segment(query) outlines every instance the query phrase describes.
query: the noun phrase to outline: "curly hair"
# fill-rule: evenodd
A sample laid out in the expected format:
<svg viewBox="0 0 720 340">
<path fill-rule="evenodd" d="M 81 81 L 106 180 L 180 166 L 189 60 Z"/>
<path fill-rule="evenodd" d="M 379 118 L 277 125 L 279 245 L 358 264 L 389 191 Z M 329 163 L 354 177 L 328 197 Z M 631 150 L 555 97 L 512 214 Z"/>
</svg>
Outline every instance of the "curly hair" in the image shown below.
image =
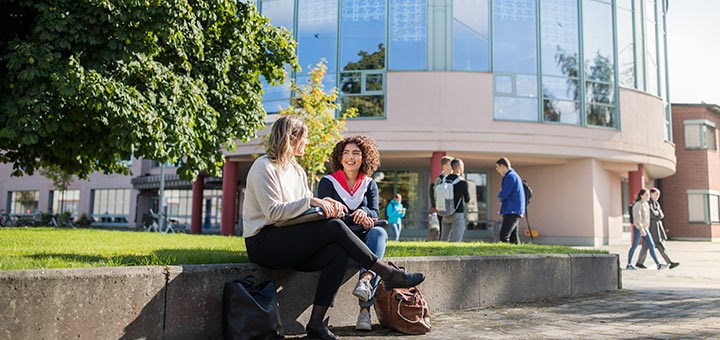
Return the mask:
<svg viewBox="0 0 720 340">
<path fill-rule="evenodd" d="M 362 163 L 359 170 L 361 172 L 368 176 L 372 175 L 380 165 L 380 155 L 376 141 L 369 137 L 360 135 L 359 136 L 347 137 L 335 145 L 331 155 L 331 168 L 335 171 L 342 170 L 342 156 L 345 146 L 349 144 L 356 144 L 361 151 L 362 155 Z"/>
</svg>

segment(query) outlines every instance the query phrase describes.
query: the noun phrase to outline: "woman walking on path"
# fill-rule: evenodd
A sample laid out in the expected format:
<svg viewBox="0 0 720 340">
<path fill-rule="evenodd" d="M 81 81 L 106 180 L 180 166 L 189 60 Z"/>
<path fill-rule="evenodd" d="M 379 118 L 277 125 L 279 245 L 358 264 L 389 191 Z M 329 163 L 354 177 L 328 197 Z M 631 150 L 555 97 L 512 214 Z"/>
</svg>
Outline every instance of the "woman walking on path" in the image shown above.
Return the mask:
<svg viewBox="0 0 720 340">
<path fill-rule="evenodd" d="M 632 207 L 633 220 L 632 239 L 632 243 L 629 251 L 626 269 L 629 270 L 633 270 L 637 269 L 632 264 L 632 257 L 639 243 L 641 237 L 648 245 L 651 256 L 655 262 L 658 270 L 664 269 L 666 265 L 660 264 L 656 256 L 654 244 L 649 234 L 650 214 L 650 208 L 648 202 L 650 195 L 647 189 L 643 188 L 639 192 L 635 202 Z"/>
<path fill-rule="evenodd" d="M 378 274 L 389 288 L 412 287 L 424 282 L 425 276 L 420 273 L 403 272 L 379 260 L 340 218 L 348 210 L 343 204 L 330 198 L 315 198 L 307 185 L 307 175 L 294 157 L 304 155 L 308 139 L 308 128 L 300 118 L 293 116 L 283 116 L 273 123 L 266 148 L 267 153 L 254 161 L 248 173 L 243 210 L 243 234 L 248 255 L 251 261 L 259 265 L 273 269 L 291 268 L 300 271 L 321 271 L 317 285 L 311 315 L 306 328 L 307 338 L 324 339 L 337 339 L 324 322 L 325 316 L 342 282 L 348 258 Z M 281 227 L 274 224 L 299 216 L 311 207 L 320 207 L 329 219 Z"/>
<path fill-rule="evenodd" d="M 336 144 L 331 155 L 331 166 L 334 172 L 322 178 L 318 188 L 318 197 L 323 198 L 328 197 L 340 202 L 347 208 L 348 212 L 343 220 L 351 229 L 380 260 L 384 257 L 388 235 L 384 228 L 373 225 L 379 216 L 379 202 L 378 187 L 375 181 L 370 177 L 380 165 L 380 155 L 375 141 L 368 137 L 363 136 L 347 137 Z M 370 310 L 379 280 L 378 276 L 367 268 L 360 268 L 358 281 L 352 293 L 358 298 L 360 309 L 356 324 L 356 330 L 371 331 L 371 315 Z"/>
<path fill-rule="evenodd" d="M 673 262 L 667 254 L 664 242 L 668 239 L 663 224 L 664 213 L 658 200 L 661 194 L 658 188 L 651 188 L 649 205 L 650 211 L 650 225 L 649 230 L 654 242 L 655 247 L 671 269 L 679 266 L 680 262 Z M 635 267 L 645 269 L 644 264 L 649 247 L 644 241 Z"/>
</svg>

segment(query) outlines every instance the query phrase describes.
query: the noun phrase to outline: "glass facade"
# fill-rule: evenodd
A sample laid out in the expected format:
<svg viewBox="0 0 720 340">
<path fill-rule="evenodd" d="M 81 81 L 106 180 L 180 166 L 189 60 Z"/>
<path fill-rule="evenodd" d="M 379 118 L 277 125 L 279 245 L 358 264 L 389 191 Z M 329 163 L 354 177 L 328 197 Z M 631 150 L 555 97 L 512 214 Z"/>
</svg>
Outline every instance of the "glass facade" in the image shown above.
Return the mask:
<svg viewBox="0 0 720 340">
<path fill-rule="evenodd" d="M 79 214 L 80 190 L 70 190 L 62 191 L 54 190 L 50 192 L 50 201 L 49 208 L 50 212 L 56 213 L 69 212 L 71 216 L 75 216 Z"/>
<path fill-rule="evenodd" d="M 493 116 L 496 120 L 539 122 L 618 128 L 620 109 L 618 103 L 619 86 L 634 88 L 662 98 L 666 104 L 667 128 L 666 138 L 670 140 L 670 114 L 666 75 L 665 0 L 462 0 L 446 1 L 424 0 L 258 0 L 259 9 L 276 25 L 286 27 L 298 41 L 298 58 L 303 71 L 293 75 L 300 85 L 306 82 L 308 69 L 324 59 L 329 67 L 324 83 L 327 89 L 337 85 L 342 109 L 358 107 L 360 118 L 385 118 L 387 72 L 428 71 L 492 72 L 494 81 Z M 265 86 L 264 104 L 270 114 L 289 104 L 291 93 L 287 85 Z"/>
<path fill-rule="evenodd" d="M 90 213 L 91 217 L 95 222 L 94 224 L 103 225 L 127 225 L 130 208 L 130 189 L 95 189 L 91 191 L 91 209 Z"/>
<path fill-rule="evenodd" d="M 18 191 L 8 192 L 9 214 L 19 215 L 30 214 L 37 212 L 38 208 L 39 200 L 39 191 L 32 190 L 30 191 Z"/>
</svg>

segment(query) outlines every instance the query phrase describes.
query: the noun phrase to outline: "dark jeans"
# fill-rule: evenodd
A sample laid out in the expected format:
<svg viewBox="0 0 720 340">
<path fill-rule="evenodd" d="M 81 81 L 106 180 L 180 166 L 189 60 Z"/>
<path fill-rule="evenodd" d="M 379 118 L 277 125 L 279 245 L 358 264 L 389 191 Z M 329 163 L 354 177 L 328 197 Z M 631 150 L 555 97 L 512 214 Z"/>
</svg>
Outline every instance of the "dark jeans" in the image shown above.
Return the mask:
<svg viewBox="0 0 720 340">
<path fill-rule="evenodd" d="M 518 232 L 519 220 L 521 219 L 521 215 L 513 214 L 509 214 L 507 215 L 503 215 L 503 219 L 499 239 L 502 242 L 510 243 L 515 244 L 519 244 L 519 237 Z"/>
<path fill-rule="evenodd" d="M 259 265 L 274 269 L 282 269 L 291 268 L 295 270 L 306 272 L 321 271 L 316 290 L 314 305 L 330 307 L 335 295 L 340 287 L 349 257 L 364 268 L 371 268 L 379 258 L 339 219 L 332 219 L 284 227 L 266 226 L 262 228 L 259 234 L 245 239 L 248 255 L 251 261 Z"/>
</svg>

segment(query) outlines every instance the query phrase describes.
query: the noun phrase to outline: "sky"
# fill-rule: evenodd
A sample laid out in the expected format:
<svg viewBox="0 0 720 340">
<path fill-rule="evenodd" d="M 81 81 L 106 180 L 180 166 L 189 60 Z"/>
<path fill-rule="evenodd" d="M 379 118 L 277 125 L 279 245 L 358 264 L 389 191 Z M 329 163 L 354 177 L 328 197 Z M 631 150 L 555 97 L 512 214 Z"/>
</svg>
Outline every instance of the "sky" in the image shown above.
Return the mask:
<svg viewBox="0 0 720 340">
<path fill-rule="evenodd" d="M 695 103 L 720 104 L 720 0 L 670 0 L 667 18 L 669 83 L 670 87 L 670 102 L 675 103 Z"/>
</svg>

